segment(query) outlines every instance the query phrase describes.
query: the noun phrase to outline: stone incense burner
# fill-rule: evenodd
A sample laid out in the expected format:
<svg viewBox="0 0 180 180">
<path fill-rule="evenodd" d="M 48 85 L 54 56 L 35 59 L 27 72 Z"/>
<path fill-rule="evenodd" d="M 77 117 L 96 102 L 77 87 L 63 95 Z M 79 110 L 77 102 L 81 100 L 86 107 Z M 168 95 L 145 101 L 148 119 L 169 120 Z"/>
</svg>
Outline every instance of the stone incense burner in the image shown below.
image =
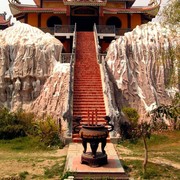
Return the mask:
<svg viewBox="0 0 180 180">
<path fill-rule="evenodd" d="M 110 119 L 107 115 L 104 119 L 108 122 L 107 123 L 103 125 L 95 124 L 93 122 L 93 118 L 91 124 L 89 123 L 86 125 L 82 125 L 81 127 L 78 125 L 74 128 L 76 132 L 77 132 L 79 128 L 79 134 L 82 139 L 82 144 L 84 148 L 83 155 L 82 153 L 81 159 L 81 163 L 86 164 L 87 164 L 90 166 L 97 167 L 102 165 L 107 164 L 107 155 L 104 149 L 106 145 L 106 140 L 110 131 L 111 131 L 114 129 L 113 125 L 109 123 Z M 93 152 L 86 152 L 87 150 L 87 143 L 90 143 L 91 151 Z M 101 144 L 101 151 L 103 152 L 97 152 L 97 151 L 99 144 L 100 142 Z"/>
</svg>

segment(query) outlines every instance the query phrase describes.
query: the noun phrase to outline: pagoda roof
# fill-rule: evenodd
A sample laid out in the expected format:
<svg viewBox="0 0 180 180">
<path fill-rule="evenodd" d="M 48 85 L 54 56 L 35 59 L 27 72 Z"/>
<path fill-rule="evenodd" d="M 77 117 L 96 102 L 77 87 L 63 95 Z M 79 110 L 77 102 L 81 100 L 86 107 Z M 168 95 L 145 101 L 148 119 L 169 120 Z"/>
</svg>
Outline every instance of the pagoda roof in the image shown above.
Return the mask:
<svg viewBox="0 0 180 180">
<path fill-rule="evenodd" d="M 66 8 L 41 8 L 36 5 L 29 5 L 17 3 L 15 0 L 8 0 L 9 2 L 9 4 L 12 14 L 15 16 L 20 13 L 38 13 L 42 12 L 43 14 L 43 12 L 47 13 L 64 14 L 66 13 Z"/>
<path fill-rule="evenodd" d="M 11 22 L 11 17 L 10 15 L 8 19 L 5 18 L 6 14 L 6 12 L 3 13 L 0 13 L 0 25 L 5 25 L 10 26 L 11 25 L 10 20 Z"/>
<path fill-rule="evenodd" d="M 40 4 L 40 0 L 34 0 L 34 3 L 39 7 L 41 3 Z"/>
<path fill-rule="evenodd" d="M 15 0 L 8 0 L 11 11 L 14 16 L 21 13 L 26 13 L 30 12 L 35 13 L 42 13 L 40 12 L 59 14 L 65 14 L 66 12 L 66 8 L 40 8 L 39 6 L 35 5 L 26 5 L 21 4 Z M 146 14 L 151 16 L 155 16 L 159 10 L 161 1 L 160 2 L 159 4 L 151 5 L 144 7 L 139 7 L 123 8 L 109 8 L 104 6 L 103 9 L 103 13 L 108 14 L 128 13 L 132 14 L 135 13 L 139 13 Z M 104 2 L 107 0 L 92 0 L 93 4 L 89 4 L 95 6 L 99 5 L 98 3 Z M 79 0 L 79 2 L 89 2 L 89 0 Z M 37 0 L 33 0 L 38 2 L 40 2 Z M 68 2 L 68 0 L 63 0 L 66 1 Z M 126 0 L 121 0 L 124 1 L 128 1 Z M 119 3 L 120 0 L 118 0 Z M 75 1 L 77 0 L 72 0 Z"/>
<path fill-rule="evenodd" d="M 84 5 L 93 3 L 95 2 L 103 5 L 109 0 L 63 0 L 64 4 L 67 5 L 72 5 L 73 3 L 73 6 L 75 2 L 77 6 L 77 4 L 80 5 L 78 4 L 82 5 L 82 4 Z M 128 7 L 132 6 L 135 1 L 136 0 L 118 0 L 118 2 L 126 2 L 128 3 Z M 39 7 L 40 7 L 41 1 L 39 0 L 33 0 L 35 4 Z"/>
<path fill-rule="evenodd" d="M 160 6 L 161 5 L 156 5 L 158 6 L 154 6 L 140 7 L 134 7 L 127 9 L 123 8 L 125 9 L 113 8 L 109 8 L 103 7 L 103 9 L 104 13 L 108 13 L 106 14 L 111 13 L 117 14 L 120 13 L 131 13 L 129 14 L 140 13 L 154 15 L 154 16 L 156 15 L 158 10 L 159 10 Z"/>
<path fill-rule="evenodd" d="M 69 5 L 84 6 L 105 6 L 107 2 L 107 0 L 63 0 L 63 1 L 65 5 Z"/>
</svg>

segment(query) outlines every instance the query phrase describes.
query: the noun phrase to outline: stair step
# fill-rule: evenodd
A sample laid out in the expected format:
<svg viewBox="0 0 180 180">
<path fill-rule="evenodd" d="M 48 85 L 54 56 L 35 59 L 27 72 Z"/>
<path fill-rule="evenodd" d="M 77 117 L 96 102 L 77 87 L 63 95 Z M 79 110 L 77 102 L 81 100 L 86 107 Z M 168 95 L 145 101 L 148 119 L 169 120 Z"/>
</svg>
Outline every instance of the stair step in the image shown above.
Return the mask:
<svg viewBox="0 0 180 180">
<path fill-rule="evenodd" d="M 73 96 L 74 99 L 78 99 L 77 98 L 81 99 L 82 97 L 82 99 L 87 98 L 89 99 L 94 98 L 92 99 L 96 98 L 94 99 L 99 99 L 103 98 L 102 94 L 98 95 L 99 94 L 94 94 L 93 96 L 88 94 L 77 94 Z"/>
<path fill-rule="evenodd" d="M 106 121 L 104 120 L 104 116 L 106 116 L 102 86 L 100 68 L 99 70 L 99 65 L 96 58 L 95 49 L 95 45 L 94 36 L 92 32 L 88 33 L 78 33 L 77 36 L 77 42 L 76 59 L 74 73 L 74 86 L 73 109 L 73 117 L 81 116 L 82 117 L 81 124 L 87 124 L 92 121 L 92 112 L 94 112 L 94 116 L 95 116 L 95 109 L 97 109 L 97 124 L 106 124 Z M 80 142 L 82 141 L 78 133 L 74 133 L 73 136 L 73 142 Z M 94 117 L 94 118 L 94 124 L 96 120 Z M 76 123 L 77 122 L 72 123 L 75 125 Z M 89 118 L 88 115 L 88 110 L 89 112 Z"/>
<path fill-rule="evenodd" d="M 102 107 L 97 107 L 97 108 L 90 106 L 91 107 L 82 106 L 80 110 L 79 107 L 73 107 L 73 111 L 75 112 L 79 111 L 83 112 L 83 111 L 87 112 L 88 110 L 91 111 L 95 111 L 95 109 L 98 109 L 98 112 L 105 112 L 105 110 L 104 106 Z"/>
<path fill-rule="evenodd" d="M 73 116 L 80 116 L 85 118 L 88 117 L 88 112 L 85 111 L 81 112 L 83 111 L 76 112 L 76 110 L 73 114 Z M 104 118 L 105 115 L 106 117 L 106 113 L 104 112 L 98 112 L 97 117 L 100 118 Z M 91 113 L 90 111 L 89 116 L 92 117 L 92 112 Z"/>
<path fill-rule="evenodd" d="M 78 95 L 78 91 L 76 92 L 77 94 L 74 94 L 73 99 L 75 101 L 95 101 L 93 102 L 98 101 L 103 101 L 104 103 L 104 98 L 102 92 L 99 96 L 95 95 L 89 95 L 85 94 L 83 97 L 82 94 Z"/>
<path fill-rule="evenodd" d="M 79 90 L 80 89 L 89 89 L 100 90 L 98 91 L 102 90 L 102 86 L 98 86 L 92 85 L 91 86 L 85 85 L 87 86 L 80 85 L 82 86 L 78 85 L 74 85 L 74 88 Z"/>
<path fill-rule="evenodd" d="M 94 84 L 85 84 L 87 85 L 81 84 L 77 84 L 77 82 L 74 86 L 75 90 L 77 88 L 82 88 L 91 89 L 96 88 L 97 89 L 101 89 L 102 91 L 102 87 L 100 83 L 100 85 Z"/>
<path fill-rule="evenodd" d="M 101 94 L 103 97 L 103 93 L 102 90 L 76 90 L 75 88 L 74 93 L 75 94 L 84 94 L 82 93 L 87 94 Z"/>
</svg>

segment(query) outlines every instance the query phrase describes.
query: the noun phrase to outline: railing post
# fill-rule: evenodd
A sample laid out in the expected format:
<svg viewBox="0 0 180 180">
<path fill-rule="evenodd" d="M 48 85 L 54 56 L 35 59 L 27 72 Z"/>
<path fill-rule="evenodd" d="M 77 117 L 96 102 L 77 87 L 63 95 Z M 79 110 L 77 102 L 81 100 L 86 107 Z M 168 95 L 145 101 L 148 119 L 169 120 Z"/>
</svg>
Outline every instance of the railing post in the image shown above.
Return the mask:
<svg viewBox="0 0 180 180">
<path fill-rule="evenodd" d="M 96 25 L 95 23 L 93 28 L 94 32 L 94 37 L 95 41 L 96 53 L 97 60 L 99 64 L 101 63 L 99 57 L 99 55 L 101 48 L 99 44 L 98 36 L 97 31 Z"/>
</svg>

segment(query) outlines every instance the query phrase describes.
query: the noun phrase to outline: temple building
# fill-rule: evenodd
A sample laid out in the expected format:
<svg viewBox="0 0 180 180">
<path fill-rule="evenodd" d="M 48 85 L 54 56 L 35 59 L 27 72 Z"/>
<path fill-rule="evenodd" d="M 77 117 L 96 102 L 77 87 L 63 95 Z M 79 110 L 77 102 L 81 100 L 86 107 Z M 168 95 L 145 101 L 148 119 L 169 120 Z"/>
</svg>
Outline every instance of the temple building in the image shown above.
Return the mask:
<svg viewBox="0 0 180 180">
<path fill-rule="evenodd" d="M 159 5 L 156 0 L 150 0 L 148 7 L 134 7 L 132 6 L 135 0 L 34 0 L 35 5 L 29 5 L 21 4 L 19 0 L 9 0 L 9 5 L 12 13 L 15 18 L 20 21 L 45 30 L 50 32 L 57 31 L 60 26 L 68 26 L 76 24 L 76 31 L 92 31 L 95 23 L 99 31 L 109 31 L 107 27 L 111 27 L 111 32 L 114 31 L 115 36 L 122 35 L 126 32 L 131 30 L 137 26 L 147 22 L 151 20 L 155 16 L 159 9 Z M 114 33 L 110 33 L 111 35 L 101 36 L 101 44 L 104 50 L 112 39 L 112 37 L 110 36 Z M 66 47 L 68 43 L 67 36 L 63 39 L 61 35 L 57 38 L 61 39 Z"/>
<path fill-rule="evenodd" d="M 6 12 L 2 13 L 0 13 L 0 30 L 3 30 L 12 25 L 11 22 L 11 15 L 7 20 L 6 17 Z"/>
</svg>

